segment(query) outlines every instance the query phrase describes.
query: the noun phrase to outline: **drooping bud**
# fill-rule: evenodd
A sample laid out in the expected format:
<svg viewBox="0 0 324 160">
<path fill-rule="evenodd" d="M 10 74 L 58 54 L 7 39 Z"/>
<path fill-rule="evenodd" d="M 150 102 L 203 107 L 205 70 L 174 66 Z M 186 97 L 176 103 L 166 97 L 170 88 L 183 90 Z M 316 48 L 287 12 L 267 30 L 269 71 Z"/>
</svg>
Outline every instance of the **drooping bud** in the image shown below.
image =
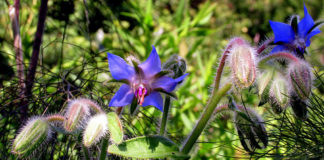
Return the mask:
<svg viewBox="0 0 324 160">
<path fill-rule="evenodd" d="M 25 157 L 29 155 L 36 149 L 46 141 L 50 136 L 51 130 L 49 124 L 45 118 L 41 117 L 40 117 L 29 119 L 26 125 L 21 129 L 21 131 L 14 140 L 12 148 L 12 152 L 22 157 Z"/>
<path fill-rule="evenodd" d="M 297 95 L 293 93 L 290 98 L 290 104 L 296 117 L 302 120 L 306 120 L 308 116 L 307 106 L 306 101 L 305 101 L 301 99 Z"/>
<path fill-rule="evenodd" d="M 232 77 L 234 82 L 236 86 L 242 89 L 251 86 L 254 82 L 256 78 L 256 59 L 255 61 L 256 51 L 252 47 L 247 44 L 241 44 L 239 45 L 234 45 L 231 50 L 230 53 L 229 58 L 229 62 L 232 72 Z"/>
<path fill-rule="evenodd" d="M 288 70 L 288 74 L 291 86 L 292 86 L 292 91 L 296 93 L 299 97 L 300 99 L 304 100 L 308 99 L 311 92 L 312 85 L 312 81 L 311 68 L 308 63 L 302 60 L 299 61 L 290 63 Z"/>
<path fill-rule="evenodd" d="M 235 112 L 234 117 L 235 126 L 237 130 L 240 140 L 241 143 L 245 150 L 249 152 L 254 152 L 256 148 L 261 149 L 266 147 L 268 143 L 268 137 L 265 126 L 264 127 L 264 122 L 260 116 L 254 111 L 250 108 L 243 107 L 241 106 L 238 111 Z"/>
<path fill-rule="evenodd" d="M 83 125 L 84 120 L 90 115 L 90 109 L 88 104 L 86 103 L 81 99 L 77 99 L 73 100 L 68 103 L 67 110 L 65 116 L 66 119 L 64 121 L 64 129 L 69 132 L 73 132 L 81 128 Z"/>
<path fill-rule="evenodd" d="M 259 76 L 257 82 L 258 80 L 258 92 L 260 99 L 260 101 L 259 106 L 260 106 L 268 102 L 269 96 L 270 87 L 272 82 L 272 80 L 275 74 L 275 70 L 273 69 L 270 70 L 268 69 Z"/>
<path fill-rule="evenodd" d="M 280 76 L 276 76 L 273 81 L 270 88 L 269 99 L 270 97 L 270 104 L 274 112 L 278 114 L 282 112 L 286 107 L 289 101 L 289 94 L 287 81 Z"/>
<path fill-rule="evenodd" d="M 177 55 L 173 55 L 163 64 L 162 69 L 162 70 L 166 70 L 171 72 L 167 75 L 170 77 L 175 79 L 185 74 L 187 66 L 186 65 L 186 61 L 180 56 Z"/>
<path fill-rule="evenodd" d="M 83 138 L 83 144 L 87 147 L 89 147 L 97 142 L 104 136 L 105 136 L 108 130 L 108 122 L 107 117 L 105 113 L 100 113 L 90 118 L 90 119 L 84 131 Z"/>
</svg>

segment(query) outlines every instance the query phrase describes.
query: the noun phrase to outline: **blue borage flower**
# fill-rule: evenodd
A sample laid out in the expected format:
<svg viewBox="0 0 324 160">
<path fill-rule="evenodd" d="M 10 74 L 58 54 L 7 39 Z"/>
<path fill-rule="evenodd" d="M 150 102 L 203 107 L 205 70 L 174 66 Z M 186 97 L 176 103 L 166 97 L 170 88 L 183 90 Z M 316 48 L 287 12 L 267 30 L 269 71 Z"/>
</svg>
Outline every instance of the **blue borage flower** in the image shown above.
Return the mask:
<svg viewBox="0 0 324 160">
<path fill-rule="evenodd" d="M 304 16 L 305 16 L 298 24 L 298 25 L 293 22 L 295 19 L 297 22 L 297 17 L 293 17 L 290 25 L 285 23 L 270 21 L 270 25 L 274 33 L 275 38 L 273 43 L 278 44 L 278 45 L 273 48 L 271 52 L 272 53 L 287 50 L 285 51 L 290 51 L 297 54 L 298 56 L 302 57 L 305 52 L 306 46 L 307 48 L 310 44 L 310 38 L 317 34 L 321 32 L 318 27 L 314 27 L 315 24 L 313 19 L 312 18 L 309 14 L 305 5 L 304 3 Z"/>
<path fill-rule="evenodd" d="M 174 90 L 179 83 L 188 75 L 188 73 L 176 79 L 171 78 L 165 75 L 161 69 L 161 62 L 159 57 L 153 45 L 153 48 L 148 59 L 144 62 L 140 64 L 134 64 L 134 67 L 129 65 L 120 57 L 110 53 L 108 53 L 108 61 L 111 74 L 114 79 L 126 83 L 123 84 L 110 101 L 109 106 L 114 107 L 118 107 L 125 106 L 132 103 L 135 97 L 137 104 L 144 106 L 143 107 L 151 105 L 154 106 L 163 112 L 163 101 L 162 97 L 159 92 L 170 93 Z"/>
</svg>

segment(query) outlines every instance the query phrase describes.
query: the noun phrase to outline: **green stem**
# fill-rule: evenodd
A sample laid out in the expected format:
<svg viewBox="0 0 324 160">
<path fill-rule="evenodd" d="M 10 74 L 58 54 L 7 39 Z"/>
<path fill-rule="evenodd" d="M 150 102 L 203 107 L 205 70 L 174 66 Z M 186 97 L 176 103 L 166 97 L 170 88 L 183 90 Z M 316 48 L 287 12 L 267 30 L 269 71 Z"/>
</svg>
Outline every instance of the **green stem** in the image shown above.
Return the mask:
<svg viewBox="0 0 324 160">
<path fill-rule="evenodd" d="M 287 59 L 294 62 L 299 62 L 299 58 L 298 58 L 291 53 L 287 52 L 276 52 L 278 53 L 274 53 L 264 57 L 261 59 L 260 60 L 258 63 L 259 66 L 262 65 L 268 61 L 273 59 L 282 58 Z"/>
<path fill-rule="evenodd" d="M 108 144 L 109 142 L 107 138 L 104 138 L 102 142 L 101 151 L 99 160 L 105 160 L 106 159 Z"/>
<path fill-rule="evenodd" d="M 206 126 L 212 115 L 217 105 L 223 96 L 230 90 L 232 85 L 231 83 L 227 83 L 224 87 L 219 90 L 214 94 L 212 95 L 201 116 L 197 124 L 191 133 L 183 144 L 181 150 L 182 153 L 188 154 Z"/>
<path fill-rule="evenodd" d="M 165 134 L 166 124 L 168 118 L 168 114 L 170 107 L 171 102 L 170 104 L 171 99 L 170 96 L 166 96 L 165 99 L 164 107 L 163 111 L 163 115 L 160 128 L 160 135 L 164 136 L 163 135 Z"/>
<path fill-rule="evenodd" d="M 89 154 L 90 156 L 88 148 L 83 145 L 82 146 L 83 150 L 85 159 L 88 160 L 90 160 L 90 157 Z"/>
</svg>

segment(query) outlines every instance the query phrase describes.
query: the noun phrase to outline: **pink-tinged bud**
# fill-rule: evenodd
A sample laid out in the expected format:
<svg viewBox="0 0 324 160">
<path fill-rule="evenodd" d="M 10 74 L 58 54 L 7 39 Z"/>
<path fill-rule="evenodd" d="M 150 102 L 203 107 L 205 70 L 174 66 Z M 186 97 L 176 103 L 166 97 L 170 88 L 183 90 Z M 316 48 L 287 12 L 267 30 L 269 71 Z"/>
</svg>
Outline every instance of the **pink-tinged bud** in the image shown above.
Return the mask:
<svg viewBox="0 0 324 160">
<path fill-rule="evenodd" d="M 83 143 L 86 147 L 90 147 L 91 146 L 97 142 L 104 136 L 105 136 L 108 130 L 108 121 L 107 117 L 105 113 L 100 113 L 90 118 L 90 119 L 84 131 L 83 138 Z"/>
<path fill-rule="evenodd" d="M 289 101 L 289 96 L 288 85 L 286 80 L 279 76 L 276 76 L 273 81 L 270 88 L 269 99 L 270 97 L 270 105 L 271 105 L 274 112 L 278 114 L 280 113 L 286 108 Z"/>
<path fill-rule="evenodd" d="M 292 91 L 296 93 L 299 97 L 300 99 L 304 100 L 308 99 L 311 92 L 312 84 L 312 75 L 311 68 L 308 63 L 302 60 L 299 61 L 290 63 L 288 70 L 288 74 L 291 86 L 292 86 Z"/>
<path fill-rule="evenodd" d="M 68 103 L 67 110 L 65 116 L 66 119 L 64 121 L 64 129 L 69 132 L 73 132 L 81 128 L 83 125 L 84 120 L 90 115 L 90 109 L 87 103 L 83 102 L 83 100 L 81 99 L 75 99 L 77 100 L 73 100 Z"/>
<path fill-rule="evenodd" d="M 22 128 L 20 132 L 14 140 L 12 148 L 12 152 L 22 157 L 25 157 L 30 155 L 33 151 L 41 146 L 50 136 L 51 130 L 49 125 L 46 119 L 42 117 L 39 117 L 35 118 L 29 119 L 26 125 Z"/>
<path fill-rule="evenodd" d="M 264 123 L 263 119 L 253 110 L 251 108 L 240 106 L 238 111 L 235 112 L 234 117 L 235 127 L 237 130 L 241 143 L 245 150 L 249 152 L 253 152 L 256 148 L 260 149 L 265 148 L 268 144 L 268 137 Z"/>
<path fill-rule="evenodd" d="M 256 52 L 253 48 L 246 44 L 238 44 L 233 46 L 230 52 L 229 58 L 229 62 L 232 72 L 232 77 L 236 86 L 242 89 L 251 86 L 254 82 L 256 78 L 256 62 L 255 58 Z"/>
</svg>

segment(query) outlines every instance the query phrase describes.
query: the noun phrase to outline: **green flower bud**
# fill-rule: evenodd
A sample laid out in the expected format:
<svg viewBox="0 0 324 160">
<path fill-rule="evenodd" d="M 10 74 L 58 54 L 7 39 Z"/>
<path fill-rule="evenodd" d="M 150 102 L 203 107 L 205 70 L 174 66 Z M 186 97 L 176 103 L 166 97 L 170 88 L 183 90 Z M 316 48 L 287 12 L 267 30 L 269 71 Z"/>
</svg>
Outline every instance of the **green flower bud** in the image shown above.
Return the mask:
<svg viewBox="0 0 324 160">
<path fill-rule="evenodd" d="M 260 116 L 254 111 L 252 109 L 243 107 L 239 107 L 239 110 L 235 112 L 234 117 L 235 127 L 238 133 L 240 140 L 241 143 L 245 150 L 249 152 L 253 152 L 256 148 L 260 149 L 266 147 L 268 143 L 268 138 L 265 126 L 264 127 L 264 122 Z"/>
<path fill-rule="evenodd" d="M 90 115 L 90 109 L 87 103 L 84 102 L 83 99 L 75 99 L 77 100 L 73 100 L 68 103 L 67 110 L 65 115 L 66 119 L 64 121 L 64 129 L 69 132 L 73 132 L 81 128 L 83 125 L 84 120 Z"/>
<path fill-rule="evenodd" d="M 40 117 L 29 119 L 26 125 L 24 126 L 14 140 L 12 148 L 12 152 L 20 156 L 25 157 L 31 154 L 35 149 L 41 147 L 39 146 L 43 144 L 43 142 L 50 137 L 51 130 L 49 124 L 45 118 L 41 117 Z"/>
<path fill-rule="evenodd" d="M 298 95 L 300 99 L 304 100 L 308 99 L 311 92 L 312 85 L 312 81 L 311 68 L 308 63 L 302 60 L 299 61 L 290 63 L 288 70 L 289 79 L 292 87 L 292 90 Z"/>
<path fill-rule="evenodd" d="M 275 74 L 275 70 L 273 69 L 269 70 L 267 70 L 264 72 L 259 76 L 258 77 L 258 92 L 260 100 L 259 106 L 260 106 L 268 102 L 269 96 L 270 87 L 272 83 L 272 80 Z"/>
<path fill-rule="evenodd" d="M 100 113 L 90 118 L 90 119 L 84 131 L 83 138 L 83 144 L 87 147 L 89 147 L 97 142 L 104 136 L 105 136 L 108 130 L 108 121 L 107 117 L 105 113 Z"/>
<path fill-rule="evenodd" d="M 232 72 L 232 77 L 234 82 L 236 86 L 242 89 L 251 86 L 254 82 L 256 78 L 256 62 L 255 58 L 256 52 L 253 48 L 246 44 L 243 44 L 239 45 L 235 45 L 233 46 L 229 56 L 229 62 Z"/>
<path fill-rule="evenodd" d="M 288 85 L 286 80 L 279 76 L 276 76 L 271 85 L 270 90 L 270 101 L 269 101 L 271 105 L 274 112 L 278 114 L 282 112 L 286 107 L 289 101 Z"/>
<path fill-rule="evenodd" d="M 181 56 L 175 55 L 173 55 L 163 64 L 162 69 L 162 70 L 166 70 L 171 72 L 167 75 L 170 77 L 174 78 L 174 79 L 179 77 L 185 74 L 187 66 L 185 61 Z"/>
</svg>

